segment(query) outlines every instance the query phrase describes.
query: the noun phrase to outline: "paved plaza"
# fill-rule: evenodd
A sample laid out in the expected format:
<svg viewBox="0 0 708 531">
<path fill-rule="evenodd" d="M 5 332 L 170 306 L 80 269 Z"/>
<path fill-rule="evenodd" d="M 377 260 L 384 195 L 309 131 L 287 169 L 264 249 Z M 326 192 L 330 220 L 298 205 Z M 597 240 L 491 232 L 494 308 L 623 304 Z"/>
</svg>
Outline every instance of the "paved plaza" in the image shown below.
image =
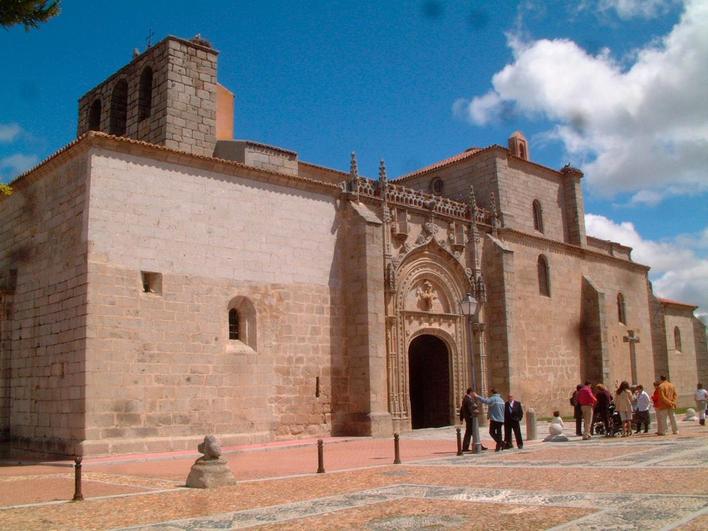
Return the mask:
<svg viewBox="0 0 708 531">
<path fill-rule="evenodd" d="M 524 449 L 457 456 L 454 428 L 422 430 L 400 436 L 402 465 L 393 465 L 393 443 L 391 439 L 337 438 L 325 439 L 325 474 L 317 474 L 316 441 L 298 441 L 227 449 L 226 456 L 239 484 L 210 490 L 188 489 L 183 486 L 196 453 L 140 455 L 89 459 L 83 464 L 83 502 L 70 502 L 75 487 L 71 462 L 30 463 L 5 460 L 0 468 L 0 520 L 2 529 L 108 529 L 203 530 L 242 528 L 283 529 L 659 529 L 708 529 L 708 429 L 692 422 L 680 422 L 680 434 L 660 437 L 648 433 L 626 438 L 582 440 L 573 436 L 567 443 L 526 442 Z M 545 434 L 545 424 L 539 423 L 539 435 Z M 493 448 L 485 433 L 483 443 Z"/>
</svg>

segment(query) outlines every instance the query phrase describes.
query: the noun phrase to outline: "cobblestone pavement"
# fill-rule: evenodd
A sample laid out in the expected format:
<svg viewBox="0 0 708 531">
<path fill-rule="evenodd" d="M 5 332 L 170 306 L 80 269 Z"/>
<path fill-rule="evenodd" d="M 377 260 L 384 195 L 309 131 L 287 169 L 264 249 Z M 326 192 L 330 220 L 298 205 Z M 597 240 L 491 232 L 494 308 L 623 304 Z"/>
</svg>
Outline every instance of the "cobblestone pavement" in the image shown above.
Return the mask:
<svg viewBox="0 0 708 531">
<path fill-rule="evenodd" d="M 566 443 L 527 442 L 523 450 L 455 455 L 454 429 L 424 430 L 401 436 L 402 465 L 391 465 L 392 441 L 379 439 L 329 440 L 325 451 L 326 474 L 312 474 L 313 445 L 311 440 L 284 446 L 233 449 L 227 456 L 239 481 L 237 485 L 211 490 L 189 489 L 182 487 L 194 456 L 135 456 L 131 459 L 86 460 L 84 488 L 85 502 L 66 502 L 73 492 L 73 474 L 66 462 L 31 466 L 0 466 L 0 527 L 4 529 L 98 529 L 199 530 L 245 528 L 278 529 L 406 529 L 436 528 L 478 529 L 708 529 L 708 429 L 693 423 L 680 423 L 680 435 L 661 437 L 650 435 L 581 441 L 573 437 Z"/>
</svg>

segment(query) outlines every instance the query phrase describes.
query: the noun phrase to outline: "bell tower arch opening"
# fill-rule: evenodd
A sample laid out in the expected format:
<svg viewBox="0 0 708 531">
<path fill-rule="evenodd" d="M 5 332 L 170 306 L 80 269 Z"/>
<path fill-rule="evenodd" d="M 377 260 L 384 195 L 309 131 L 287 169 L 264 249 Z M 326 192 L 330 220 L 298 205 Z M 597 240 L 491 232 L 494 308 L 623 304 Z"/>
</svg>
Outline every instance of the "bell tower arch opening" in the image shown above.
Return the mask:
<svg viewBox="0 0 708 531">
<path fill-rule="evenodd" d="M 415 337 L 408 348 L 409 366 L 409 381 L 411 412 L 411 427 L 415 429 L 446 426 L 451 425 L 451 399 L 450 354 L 446 343 L 436 336 L 426 334 Z"/>
</svg>

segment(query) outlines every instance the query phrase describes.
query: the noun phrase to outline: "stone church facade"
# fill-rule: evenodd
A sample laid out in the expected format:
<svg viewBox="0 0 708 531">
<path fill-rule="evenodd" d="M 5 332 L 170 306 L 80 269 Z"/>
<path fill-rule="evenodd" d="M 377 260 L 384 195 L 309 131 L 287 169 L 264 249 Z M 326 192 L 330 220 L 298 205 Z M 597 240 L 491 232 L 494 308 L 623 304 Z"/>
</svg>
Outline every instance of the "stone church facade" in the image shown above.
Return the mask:
<svg viewBox="0 0 708 531">
<path fill-rule="evenodd" d="M 516 132 L 505 147 L 474 148 L 410 174 L 390 180 L 382 163 L 377 180 L 360 176 L 353 156 L 347 173 L 303 162 L 293 150 L 233 138 L 234 95 L 216 81 L 218 53 L 205 40 L 169 37 L 142 53 L 79 100 L 78 138 L 13 182 L 14 194 L 0 201 L 0 436 L 14 448 L 64 455 L 93 455 L 192 448 L 205 433 L 215 433 L 225 445 L 318 435 L 388 435 L 396 431 L 453 424 L 459 403 L 474 373 L 480 392 L 493 387 L 515 395 L 544 415 L 556 408 L 569 412 L 568 397 L 577 382 L 587 379 L 614 387 L 621 379 L 650 385 L 659 372 L 670 376 L 688 403 L 697 380 L 708 381 L 705 328 L 693 315 L 694 306 L 655 298 L 647 277 L 648 267 L 631 261 L 631 248 L 585 235 L 581 171 L 567 166 L 558 171 L 532 162 L 525 137 Z M 479 301 L 479 309 L 469 320 L 461 313 L 460 302 L 468 293 Z"/>
</svg>

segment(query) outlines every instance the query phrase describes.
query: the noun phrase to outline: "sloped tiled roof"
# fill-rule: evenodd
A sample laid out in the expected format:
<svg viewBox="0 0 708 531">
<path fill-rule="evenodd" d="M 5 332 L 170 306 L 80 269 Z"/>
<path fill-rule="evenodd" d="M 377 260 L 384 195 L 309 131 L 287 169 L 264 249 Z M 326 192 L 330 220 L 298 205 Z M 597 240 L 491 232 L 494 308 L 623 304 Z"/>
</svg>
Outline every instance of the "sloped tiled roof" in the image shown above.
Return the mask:
<svg viewBox="0 0 708 531">
<path fill-rule="evenodd" d="M 699 307 L 696 305 L 691 304 L 673 300 L 672 299 L 662 298 L 657 298 L 657 299 L 661 304 L 668 305 L 675 305 L 687 307 L 695 309 Z"/>
<path fill-rule="evenodd" d="M 185 160 L 201 161 L 220 164 L 224 167 L 244 168 L 254 173 L 277 176 L 293 181 L 311 184 L 335 190 L 340 188 L 335 184 L 297 175 L 292 175 L 271 170 L 267 170 L 248 165 L 235 161 L 187 152 L 152 143 L 123 136 L 117 136 L 98 131 L 87 131 L 43 160 L 32 168 L 15 177 L 10 184 L 14 186 L 41 168 L 48 166 L 57 160 L 61 160 L 70 152 L 82 145 L 100 144 L 113 142 L 119 145 L 129 146 L 130 145 L 147 149 L 155 153 L 161 153 L 166 157 L 179 157 Z"/>
<path fill-rule="evenodd" d="M 438 169 L 442 168 L 471 157 L 479 153 L 499 146 L 494 145 L 484 148 L 472 147 L 462 152 L 445 159 L 441 160 L 410 173 L 396 178 L 395 181 L 400 181 Z"/>
</svg>

